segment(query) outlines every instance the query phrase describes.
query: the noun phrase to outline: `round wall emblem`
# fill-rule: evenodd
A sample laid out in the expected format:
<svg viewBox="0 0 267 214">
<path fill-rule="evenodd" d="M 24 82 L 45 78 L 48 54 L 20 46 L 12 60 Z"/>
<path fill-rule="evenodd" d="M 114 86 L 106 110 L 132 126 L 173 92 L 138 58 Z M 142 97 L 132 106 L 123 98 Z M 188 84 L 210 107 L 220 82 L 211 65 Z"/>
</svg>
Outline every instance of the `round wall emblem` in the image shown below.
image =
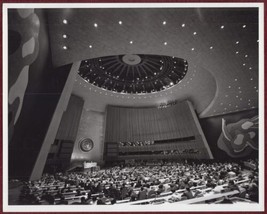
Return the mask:
<svg viewBox="0 0 267 214">
<path fill-rule="evenodd" d="M 94 144 L 92 140 L 88 138 L 80 140 L 79 145 L 80 149 L 84 152 L 88 152 L 93 149 Z"/>
</svg>

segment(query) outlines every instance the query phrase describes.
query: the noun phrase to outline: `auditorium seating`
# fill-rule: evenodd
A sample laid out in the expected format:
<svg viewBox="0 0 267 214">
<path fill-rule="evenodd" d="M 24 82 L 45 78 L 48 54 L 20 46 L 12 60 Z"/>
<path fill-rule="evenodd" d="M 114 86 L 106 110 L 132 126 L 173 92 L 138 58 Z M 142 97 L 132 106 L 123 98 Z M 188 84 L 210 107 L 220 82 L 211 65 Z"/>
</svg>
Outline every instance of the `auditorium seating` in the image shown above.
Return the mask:
<svg viewBox="0 0 267 214">
<path fill-rule="evenodd" d="M 133 166 L 111 167 L 102 169 L 97 172 L 87 173 L 60 173 L 53 175 L 44 175 L 39 181 L 26 182 L 21 193 L 21 204 L 28 204 L 90 204 L 142 204 L 153 203 L 159 199 L 158 203 L 204 203 L 208 201 L 220 199 L 225 196 L 236 196 L 257 201 L 257 197 L 254 196 L 258 194 L 257 183 L 257 172 L 252 170 L 250 171 L 243 171 L 243 167 L 240 163 L 228 162 L 224 163 L 212 162 L 203 163 L 191 162 L 174 162 L 166 161 L 159 165 L 153 165 L 151 162 L 147 165 L 138 164 Z M 194 197 L 192 200 L 185 197 L 186 188 L 191 190 Z M 142 200 L 137 199 L 142 188 Z"/>
</svg>

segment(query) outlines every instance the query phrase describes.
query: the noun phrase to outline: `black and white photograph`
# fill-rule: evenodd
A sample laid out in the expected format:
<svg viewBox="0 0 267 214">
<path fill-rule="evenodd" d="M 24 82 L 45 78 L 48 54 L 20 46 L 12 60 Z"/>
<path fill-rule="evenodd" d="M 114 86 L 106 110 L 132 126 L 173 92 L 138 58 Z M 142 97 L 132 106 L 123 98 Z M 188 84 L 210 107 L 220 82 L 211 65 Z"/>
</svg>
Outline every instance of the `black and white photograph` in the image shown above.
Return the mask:
<svg viewBox="0 0 267 214">
<path fill-rule="evenodd" d="M 4 3 L 3 8 L 3 148 L 3 211 L 15 212 L 54 211 L 90 212 L 103 211 L 113 212 L 146 211 L 264 211 L 264 31 L 263 3 L 90 3 L 83 4 L 43 3 Z"/>
</svg>

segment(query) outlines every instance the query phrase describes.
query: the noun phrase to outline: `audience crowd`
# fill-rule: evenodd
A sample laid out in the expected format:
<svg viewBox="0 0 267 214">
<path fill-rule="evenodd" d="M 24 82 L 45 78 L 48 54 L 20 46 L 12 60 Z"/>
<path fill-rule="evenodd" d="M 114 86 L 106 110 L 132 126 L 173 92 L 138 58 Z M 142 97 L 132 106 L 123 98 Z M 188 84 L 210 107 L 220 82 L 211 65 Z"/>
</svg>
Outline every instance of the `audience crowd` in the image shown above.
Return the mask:
<svg viewBox="0 0 267 214">
<path fill-rule="evenodd" d="M 104 168 L 98 171 L 85 173 L 78 172 L 58 173 L 52 175 L 44 174 L 40 180 L 24 182 L 20 197 L 21 204 L 103 204 L 128 203 L 134 201 L 139 201 L 151 198 L 160 198 L 170 194 L 174 196 L 180 193 L 179 197 L 172 197 L 173 202 L 198 197 L 203 197 L 205 191 L 212 191 L 215 193 L 222 193 L 237 190 L 238 194 L 237 196 L 251 201 L 258 202 L 258 170 L 244 169 L 242 163 L 226 162 L 212 162 L 200 163 L 185 161 L 181 162 L 165 161 L 155 163 L 146 163 L 142 162 L 124 166 L 117 166 Z"/>
</svg>

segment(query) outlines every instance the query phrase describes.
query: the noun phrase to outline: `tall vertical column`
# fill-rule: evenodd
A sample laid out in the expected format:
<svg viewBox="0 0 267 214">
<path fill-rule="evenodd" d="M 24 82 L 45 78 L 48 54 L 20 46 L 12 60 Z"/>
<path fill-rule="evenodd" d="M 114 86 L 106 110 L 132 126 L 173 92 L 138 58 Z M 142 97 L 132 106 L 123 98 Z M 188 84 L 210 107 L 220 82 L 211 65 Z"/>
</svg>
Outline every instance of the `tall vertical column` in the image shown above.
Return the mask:
<svg viewBox="0 0 267 214">
<path fill-rule="evenodd" d="M 30 176 L 30 180 L 35 180 L 40 178 L 42 174 L 50 148 L 51 144 L 53 143 L 57 133 L 63 113 L 66 109 L 69 101 L 73 86 L 80 64 L 80 62 L 75 62 L 72 66 L 67 79 L 63 90 L 60 97 L 57 105 L 54 112 L 50 123 L 48 128 L 43 142 L 36 160 L 32 171 Z"/>
</svg>

